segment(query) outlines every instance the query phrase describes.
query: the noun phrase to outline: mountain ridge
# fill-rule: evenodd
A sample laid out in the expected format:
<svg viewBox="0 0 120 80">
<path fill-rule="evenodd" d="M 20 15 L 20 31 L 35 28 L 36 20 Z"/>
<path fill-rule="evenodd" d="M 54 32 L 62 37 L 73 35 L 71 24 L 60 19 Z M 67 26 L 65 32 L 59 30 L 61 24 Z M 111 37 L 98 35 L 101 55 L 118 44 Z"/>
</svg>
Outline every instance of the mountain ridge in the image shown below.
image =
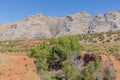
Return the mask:
<svg viewBox="0 0 120 80">
<path fill-rule="evenodd" d="M 73 15 L 69 15 L 63 18 L 51 17 L 46 17 L 41 14 L 35 15 L 30 16 L 23 20 L 17 22 L 11 23 L 0 25 L 0 40 L 15 40 L 32 39 L 36 38 L 43 39 L 48 39 L 52 37 L 57 37 L 67 35 L 85 34 L 98 33 L 102 32 L 113 31 L 120 30 L 120 11 L 110 11 L 112 12 L 108 12 L 103 15 L 104 14 L 98 14 L 95 16 L 94 17 L 89 15 L 88 13 L 84 12 L 77 13 Z"/>
</svg>

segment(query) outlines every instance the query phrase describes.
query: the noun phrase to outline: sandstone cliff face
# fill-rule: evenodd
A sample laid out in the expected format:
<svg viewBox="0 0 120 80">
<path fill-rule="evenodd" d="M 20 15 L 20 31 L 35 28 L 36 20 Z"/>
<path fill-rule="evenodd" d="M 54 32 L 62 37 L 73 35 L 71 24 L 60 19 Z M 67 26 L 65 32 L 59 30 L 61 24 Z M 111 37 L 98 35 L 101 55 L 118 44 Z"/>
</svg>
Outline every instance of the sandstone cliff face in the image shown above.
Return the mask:
<svg viewBox="0 0 120 80">
<path fill-rule="evenodd" d="M 112 30 L 120 30 L 120 11 L 112 11 L 102 15 L 103 14 L 99 14 L 94 17 L 91 16 L 85 12 L 81 12 L 74 15 L 70 15 L 65 17 L 66 18 L 49 17 L 45 17 L 42 15 L 41 14 L 33 16 L 30 16 L 23 20 L 18 22 L 6 24 L 0 26 L 0 40 L 9 40 L 26 39 L 31 39 L 36 38 L 43 39 L 47 39 L 51 37 L 57 37 L 65 35 L 85 34 L 99 32 L 106 32 Z"/>
</svg>

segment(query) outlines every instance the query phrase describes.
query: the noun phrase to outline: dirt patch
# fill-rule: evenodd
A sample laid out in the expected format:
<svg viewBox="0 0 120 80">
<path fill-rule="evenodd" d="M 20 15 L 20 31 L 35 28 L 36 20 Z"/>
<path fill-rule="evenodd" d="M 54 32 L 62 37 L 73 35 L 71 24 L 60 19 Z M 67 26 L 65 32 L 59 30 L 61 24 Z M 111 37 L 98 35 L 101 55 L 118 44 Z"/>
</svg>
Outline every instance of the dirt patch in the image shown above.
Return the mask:
<svg viewBox="0 0 120 80">
<path fill-rule="evenodd" d="M 115 80 L 120 80 L 120 60 L 119 60 L 113 55 L 111 55 L 107 56 L 102 54 L 102 55 L 97 54 L 93 54 L 84 52 L 82 52 L 78 58 L 80 59 L 81 58 L 84 60 L 85 64 L 89 63 L 90 61 L 94 61 L 98 59 L 101 60 L 102 60 L 104 66 L 108 66 L 109 67 L 114 66 L 114 67 L 117 72 L 117 74 Z"/>
<path fill-rule="evenodd" d="M 115 80 L 120 80 L 120 61 L 115 57 L 111 55 L 110 58 L 113 62 L 114 64 L 115 69 L 116 67 L 117 72 L 117 76 Z"/>
<path fill-rule="evenodd" d="M 37 75 L 35 71 L 35 67 L 34 63 L 35 59 L 27 57 L 25 54 L 26 53 L 15 53 L 11 54 L 13 53 L 9 53 L 1 54 L 0 52 L 0 80 L 40 80 L 38 75 Z"/>
<path fill-rule="evenodd" d="M 21 41 L 16 45 L 19 46 L 36 46 L 43 42 L 42 40 L 24 40 L 26 41 Z"/>
</svg>

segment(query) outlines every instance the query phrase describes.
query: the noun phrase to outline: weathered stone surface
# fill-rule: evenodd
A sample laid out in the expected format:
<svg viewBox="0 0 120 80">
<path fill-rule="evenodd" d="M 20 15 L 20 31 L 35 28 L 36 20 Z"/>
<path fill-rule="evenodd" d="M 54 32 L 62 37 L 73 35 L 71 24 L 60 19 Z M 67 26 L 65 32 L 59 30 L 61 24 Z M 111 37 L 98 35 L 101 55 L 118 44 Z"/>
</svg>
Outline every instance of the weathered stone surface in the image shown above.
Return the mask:
<svg viewBox="0 0 120 80">
<path fill-rule="evenodd" d="M 43 39 L 47 39 L 51 37 L 57 37 L 65 35 L 85 34 L 99 32 L 106 32 L 112 30 L 120 30 L 120 12 L 118 11 L 112 11 L 105 14 L 106 15 L 99 14 L 95 16 L 94 17 L 89 15 L 89 14 L 85 12 L 81 12 L 73 15 L 69 15 L 64 18 L 50 17 L 45 17 L 42 15 L 41 14 L 30 16 L 23 20 L 18 22 L 6 24 L 0 26 L 0 40 L 9 40 L 26 39 L 31 39 L 36 38 Z"/>
</svg>

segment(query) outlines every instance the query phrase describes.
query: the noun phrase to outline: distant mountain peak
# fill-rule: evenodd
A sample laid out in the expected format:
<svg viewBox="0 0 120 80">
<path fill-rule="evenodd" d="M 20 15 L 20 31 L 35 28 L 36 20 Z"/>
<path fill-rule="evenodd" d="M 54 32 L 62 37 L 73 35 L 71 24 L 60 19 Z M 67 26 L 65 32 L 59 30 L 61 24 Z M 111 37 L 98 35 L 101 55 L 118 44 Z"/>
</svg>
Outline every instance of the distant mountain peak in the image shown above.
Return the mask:
<svg viewBox="0 0 120 80">
<path fill-rule="evenodd" d="M 84 34 L 100 32 L 106 32 L 111 30 L 115 31 L 116 30 L 120 30 L 120 11 L 110 11 L 112 12 L 108 12 L 103 15 L 104 14 L 99 14 L 94 17 L 85 12 L 83 12 L 77 13 L 73 15 L 69 15 L 63 18 L 53 17 L 46 17 L 41 14 L 40 14 L 29 16 L 25 19 L 17 22 L 6 24 L 0 26 L 0 40 L 10 40 L 27 39 L 32 39 L 36 38 L 43 39 L 47 39 L 51 37 L 57 37 L 65 35 L 69 35 Z"/>
</svg>

